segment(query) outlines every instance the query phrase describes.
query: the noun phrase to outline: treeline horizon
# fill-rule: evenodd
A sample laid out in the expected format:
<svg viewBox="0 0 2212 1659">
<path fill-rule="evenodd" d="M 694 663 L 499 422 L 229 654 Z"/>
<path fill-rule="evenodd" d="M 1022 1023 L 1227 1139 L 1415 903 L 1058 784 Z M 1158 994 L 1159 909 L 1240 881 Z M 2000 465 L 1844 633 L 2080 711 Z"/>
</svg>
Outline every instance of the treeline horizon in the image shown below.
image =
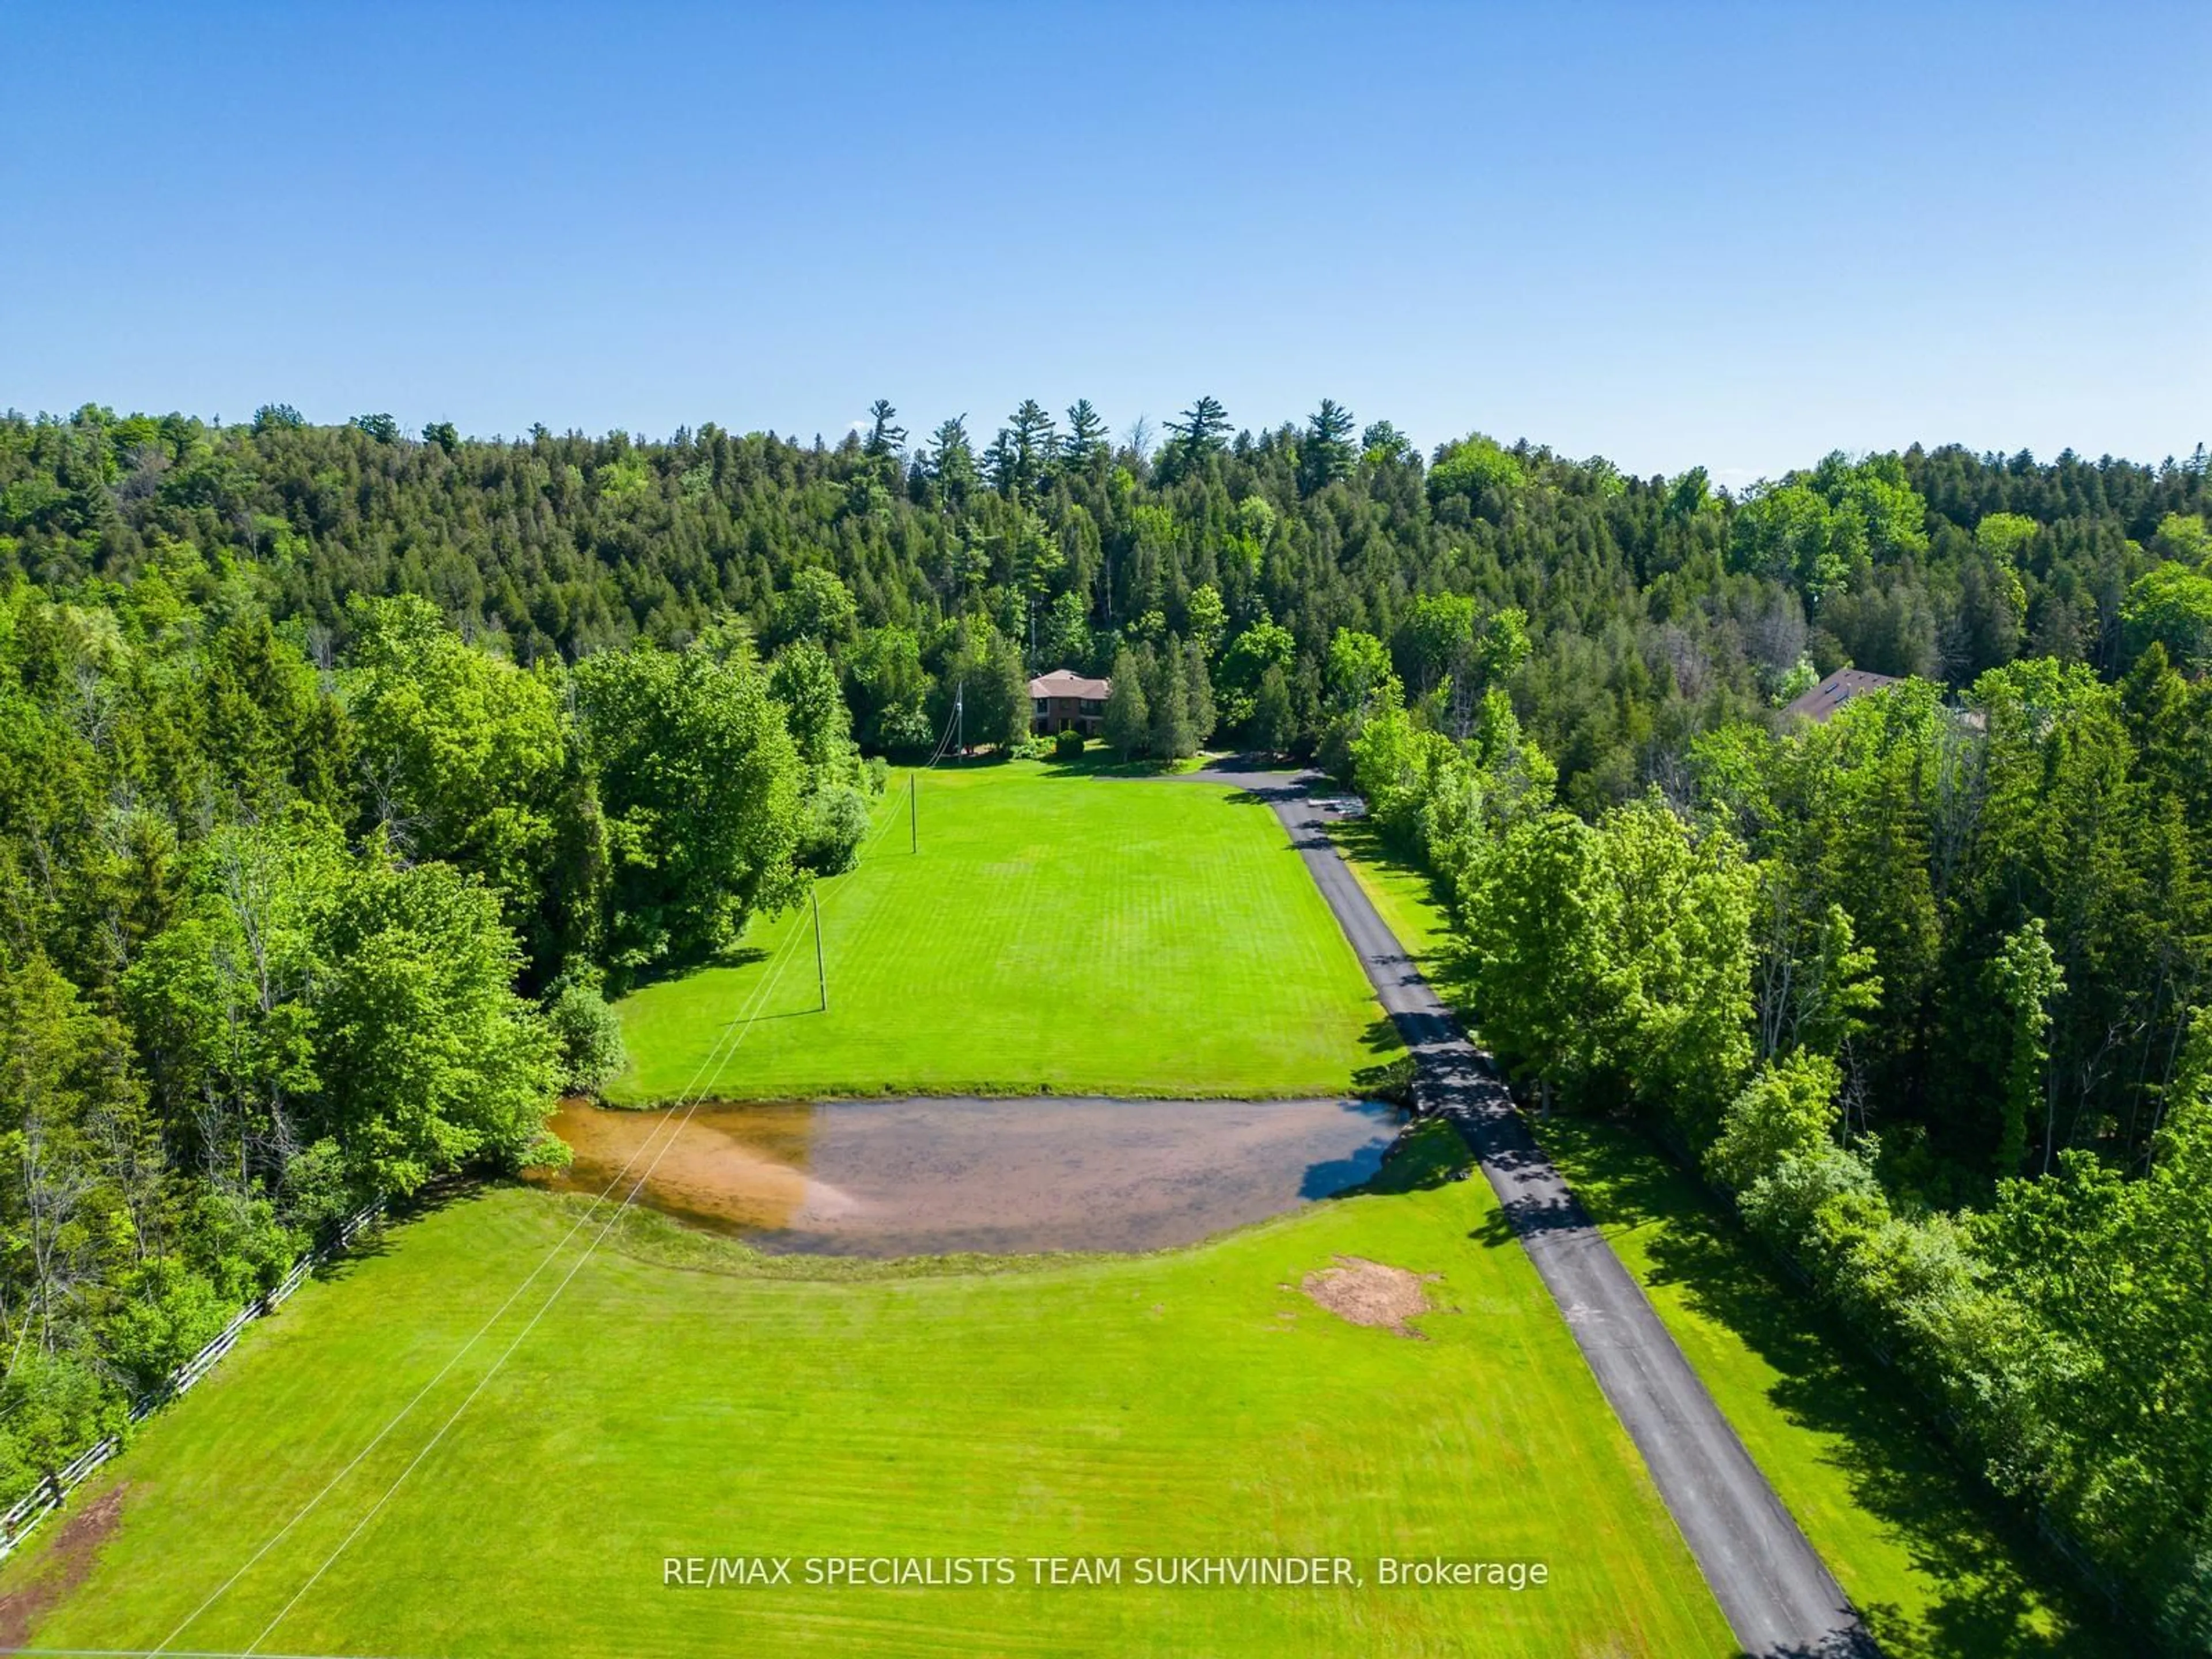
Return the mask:
<svg viewBox="0 0 2212 1659">
<path fill-rule="evenodd" d="M 326 656 L 345 637 L 344 595 L 414 592 L 433 599 L 464 630 L 526 664 L 643 639 L 677 644 L 732 616 L 762 635 L 799 568 L 818 566 L 844 580 L 878 657 L 848 682 L 862 741 L 889 750 L 922 725 L 905 643 L 937 673 L 954 623 L 981 620 L 1036 665 L 1110 672 L 1118 649 L 1201 642 L 1221 672 L 1222 738 L 1244 738 L 1267 669 L 1279 667 L 1295 737 L 1318 738 L 1321 665 L 1339 626 L 1383 637 L 1424 690 L 1449 672 L 1415 601 L 1440 592 L 1528 615 L 1536 651 L 1517 696 L 1580 809 L 1624 800 L 1686 732 L 1844 663 L 1957 685 L 2024 652 L 2118 669 L 2124 591 L 2159 556 L 2159 523 L 2203 501 L 2203 451 L 2160 465 L 1913 449 L 1854 464 L 1839 453 L 1735 498 L 1711 489 L 1702 468 L 1654 481 L 1477 434 L 1424 459 L 1384 420 L 1364 425 L 1328 399 L 1304 424 L 1233 432 L 1219 404 L 1200 398 L 1146 454 L 1110 443 L 1097 412 L 1079 401 L 1064 425 L 1030 401 L 984 442 L 953 419 L 914 443 L 885 403 L 868 430 L 828 448 L 706 426 L 642 446 L 624 434 L 479 442 L 437 424 L 410 438 L 386 416 L 314 428 L 280 404 L 220 430 L 184 416 L 0 419 L 0 473 L 18 567 L 49 584 L 125 577 L 164 539 L 252 556 L 276 606 Z"/>
<path fill-rule="evenodd" d="M 433 420 L 414 428 L 388 412 L 363 413 L 331 420 L 314 419 L 288 403 L 263 404 L 244 422 L 173 410 L 158 416 L 142 410 L 120 417 L 110 404 L 82 404 L 72 411 L 0 409 L 0 421 L 31 426 L 60 424 L 85 419 L 152 421 L 173 430 L 176 422 L 198 423 L 211 432 L 287 428 L 359 430 L 381 441 L 499 447 L 529 447 L 543 441 L 586 444 L 620 441 L 639 449 L 682 445 L 701 432 L 722 431 L 740 438 L 761 439 L 823 455 L 871 444 L 882 410 L 893 437 L 891 452 L 908 464 L 927 464 L 927 451 L 950 424 L 968 431 L 969 411 L 948 417 L 920 441 L 899 421 L 901 410 L 886 398 L 872 402 L 870 419 L 852 421 L 833 442 L 822 430 L 724 428 L 719 422 L 679 422 L 666 436 L 654 437 L 641 428 L 610 427 L 599 433 L 574 423 L 557 431 L 540 421 L 515 434 L 466 430 L 451 420 Z M 2102 470 L 2122 466 L 2159 471 L 2196 465 L 2194 452 L 2212 443 L 2196 439 L 2154 461 L 2103 450 L 2094 459 L 2067 444 L 2047 463 L 2039 460 L 2033 445 L 2013 448 L 1915 438 L 1894 450 L 1853 452 L 1847 445 L 1823 453 L 1844 454 L 1954 453 L 1972 457 L 1984 466 L 2020 470 L 2045 465 L 2082 465 Z M 1129 455 L 1149 463 L 1186 425 L 1191 410 L 1182 410 L 1174 421 L 1157 421 L 1143 411 L 1116 431 L 1103 413 L 1084 398 L 1068 409 L 1087 408 L 1097 438 L 1115 458 Z M 1387 421 L 1361 425 L 1350 410 L 1343 410 L 1364 435 L 1385 426 L 1430 465 L 1465 438 L 1447 438 L 1425 447 Z M 1803 468 L 1791 466 L 1777 474 L 1761 473 L 1736 486 L 1711 483 L 1714 495 L 1735 500 Z M 1599 451 L 1585 461 L 1658 487 L 1683 474 L 1659 470 L 1646 473 L 1620 466 Z M 1304 422 L 1291 418 L 1267 428 L 1226 428 L 1250 444 L 1264 435 L 1295 437 Z M 1036 399 L 1028 399 L 1049 421 L 1055 438 L 1065 438 L 1061 421 Z M 1523 436 L 1507 447 L 1522 451 L 1547 447 Z M 1001 429 L 1012 438 L 1019 411 Z M 1692 468 L 1716 476 L 1705 463 L 1692 463 Z"/>
</svg>

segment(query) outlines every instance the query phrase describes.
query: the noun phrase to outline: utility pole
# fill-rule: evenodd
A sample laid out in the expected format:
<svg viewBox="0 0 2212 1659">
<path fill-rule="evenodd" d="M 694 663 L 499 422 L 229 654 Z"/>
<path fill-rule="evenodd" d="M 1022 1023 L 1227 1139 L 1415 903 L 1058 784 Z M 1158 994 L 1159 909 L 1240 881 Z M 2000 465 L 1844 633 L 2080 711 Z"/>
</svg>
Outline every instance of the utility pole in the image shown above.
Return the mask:
<svg viewBox="0 0 2212 1659">
<path fill-rule="evenodd" d="M 909 771 L 909 782 L 910 853 L 918 854 L 918 807 L 916 797 L 916 775 Z"/>
<path fill-rule="evenodd" d="M 826 978 L 819 911 L 818 888 L 810 886 L 817 969 L 817 981 L 821 1012 L 828 1012 Z"/>
<path fill-rule="evenodd" d="M 957 752 L 963 757 L 965 753 L 964 735 L 964 679 L 956 684 L 956 745 Z"/>
</svg>

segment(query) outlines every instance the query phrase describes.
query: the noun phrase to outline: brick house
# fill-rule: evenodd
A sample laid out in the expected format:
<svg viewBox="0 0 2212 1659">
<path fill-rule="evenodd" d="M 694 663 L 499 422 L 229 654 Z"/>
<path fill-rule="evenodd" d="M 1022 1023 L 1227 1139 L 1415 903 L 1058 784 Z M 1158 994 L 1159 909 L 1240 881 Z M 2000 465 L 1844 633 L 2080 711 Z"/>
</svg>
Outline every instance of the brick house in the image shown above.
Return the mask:
<svg viewBox="0 0 2212 1659">
<path fill-rule="evenodd" d="M 1102 735 L 1106 701 L 1111 694 L 1111 680 L 1085 678 L 1064 668 L 1034 678 L 1028 684 L 1032 702 L 1031 731 L 1042 735 L 1073 729 L 1089 738 Z"/>
</svg>

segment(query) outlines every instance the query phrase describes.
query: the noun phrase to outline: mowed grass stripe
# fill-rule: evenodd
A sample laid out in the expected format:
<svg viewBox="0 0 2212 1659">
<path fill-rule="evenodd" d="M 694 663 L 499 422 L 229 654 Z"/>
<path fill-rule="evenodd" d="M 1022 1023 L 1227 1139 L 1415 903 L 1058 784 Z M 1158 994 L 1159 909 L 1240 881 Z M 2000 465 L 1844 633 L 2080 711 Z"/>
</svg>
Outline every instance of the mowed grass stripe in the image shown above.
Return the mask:
<svg viewBox="0 0 2212 1659">
<path fill-rule="evenodd" d="M 1479 1180 L 1335 1202 L 1188 1251 L 997 1275 L 808 1283 L 670 1268 L 628 1255 L 596 1256 L 463 1421 L 270 1638 L 282 1651 L 499 1655 L 856 1652 L 1727 1654 L 1727 1632 L 1640 1467 Z M 557 1200 L 502 1188 L 407 1227 L 345 1283 L 313 1285 L 235 1358 L 219 1388 L 189 1396 L 153 1425 L 114 1471 L 129 1486 L 125 1522 L 82 1585 L 37 1634 L 40 1644 L 141 1647 L 170 1627 L 299 1492 L 327 1478 L 364 1401 L 345 1374 L 380 1370 L 391 1330 L 455 1318 L 451 1280 L 506 1276 L 565 1223 Z M 659 1583 L 665 1554 L 1431 1554 L 1545 1559 L 1555 1577 L 1543 1591 L 1211 1589 L 672 1590 Z M 1298 1293 L 1302 1276 L 1343 1254 L 1443 1274 L 1419 1340 L 1343 1323 Z M 242 1645 L 328 1550 L 319 1534 L 289 1545 L 192 1630 L 196 1648 Z"/>
<path fill-rule="evenodd" d="M 1273 812 L 1219 786 L 1097 779 L 1019 763 L 922 775 L 922 852 L 911 854 L 896 825 L 824 899 L 823 925 L 831 1007 L 818 1012 L 811 961 L 795 965 L 751 1024 L 743 1049 L 707 1087 L 741 1099 L 899 1092 L 1062 1092 L 1164 1096 L 1262 1097 L 1339 1092 L 1395 1044 L 1354 957 Z M 619 1006 L 633 1065 L 609 1093 L 625 1103 L 670 1100 L 684 1088 L 714 1037 L 738 1015 L 777 947 L 813 924 L 804 908 L 757 923 L 732 961 L 642 988 Z"/>
<path fill-rule="evenodd" d="M 1443 1180 L 1459 1142 L 1436 1125 L 1389 1171 L 1398 1190 L 1326 1204 L 1190 1250 L 978 1275 L 800 1282 L 744 1271 L 679 1271 L 650 1259 L 661 1220 L 637 1216 L 616 1242 L 645 1254 L 595 1255 L 454 1428 L 270 1636 L 283 1651 L 446 1654 L 973 1653 L 1726 1654 L 1727 1631 L 1647 1478 L 1482 1182 Z M 466 1329 L 485 1304 L 453 1307 L 456 1283 L 502 1286 L 560 1236 L 573 1206 L 534 1190 L 506 1188 L 422 1218 L 337 1284 L 314 1284 L 244 1342 L 222 1381 L 166 1412 L 104 1479 L 129 1484 L 124 1525 L 36 1638 L 55 1645 L 140 1647 L 165 1632 L 335 1468 L 422 1372 L 386 1382 L 392 1332 Z M 1542 1559 L 1554 1576 L 1543 1590 L 1158 1589 L 680 1590 L 661 1583 L 665 1555 L 1267 1555 L 1298 1553 Z M 398 1436 L 191 1629 L 194 1647 L 235 1649 L 257 1635 L 378 1498 L 468 1383 L 459 1377 L 426 1402 L 423 1432 Z M 860 873 L 824 905 L 824 924 L 915 939 L 941 961 L 1012 922 L 1066 914 L 1049 880 L 933 933 L 878 862 L 875 903 Z M 1343 1323 L 1299 1293 L 1304 1275 L 1348 1255 L 1440 1275 L 1419 1340 Z M 1082 787 L 1032 773 L 988 774 L 967 852 L 938 881 L 974 884 L 979 866 L 1054 863 L 1050 820 L 1018 842 L 1006 821 L 1022 791 Z M 1334 926 L 1279 832 L 1255 841 L 1226 798 L 1185 785 L 1092 785 L 1095 792 L 1182 811 L 1298 878 L 1273 896 Z M 1141 951 L 1145 926 L 1181 927 L 1188 914 L 1145 890 L 1106 932 L 1113 950 Z M 0 1576 L 2 1591 L 39 1572 L 50 1536 Z M 1132 866 L 1158 862 L 1144 847 L 1144 806 L 1125 837 Z M 1363 980 L 1346 1018 L 1353 1038 L 1370 1008 Z M 750 1026 L 748 1039 L 808 1024 L 805 1016 Z M 1294 979 L 1295 934 L 1269 975 Z"/>
</svg>

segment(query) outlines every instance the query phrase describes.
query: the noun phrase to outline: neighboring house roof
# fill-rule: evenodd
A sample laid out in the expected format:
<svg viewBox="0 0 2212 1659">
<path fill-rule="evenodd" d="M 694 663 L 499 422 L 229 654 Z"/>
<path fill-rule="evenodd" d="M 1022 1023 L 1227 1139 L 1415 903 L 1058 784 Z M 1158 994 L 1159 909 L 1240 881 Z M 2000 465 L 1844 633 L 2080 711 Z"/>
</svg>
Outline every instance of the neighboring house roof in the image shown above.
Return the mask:
<svg viewBox="0 0 2212 1659">
<path fill-rule="evenodd" d="M 1032 679 L 1029 682 L 1029 695 L 1034 698 L 1077 698 L 1103 702 L 1111 695 L 1111 681 L 1107 679 L 1085 678 L 1066 669 L 1060 669 Z"/>
<path fill-rule="evenodd" d="M 1800 716 L 1817 721 L 1825 720 L 1844 704 L 1856 697 L 1903 683 L 1900 678 L 1847 667 L 1832 673 L 1783 708 L 1784 717 Z"/>
</svg>

